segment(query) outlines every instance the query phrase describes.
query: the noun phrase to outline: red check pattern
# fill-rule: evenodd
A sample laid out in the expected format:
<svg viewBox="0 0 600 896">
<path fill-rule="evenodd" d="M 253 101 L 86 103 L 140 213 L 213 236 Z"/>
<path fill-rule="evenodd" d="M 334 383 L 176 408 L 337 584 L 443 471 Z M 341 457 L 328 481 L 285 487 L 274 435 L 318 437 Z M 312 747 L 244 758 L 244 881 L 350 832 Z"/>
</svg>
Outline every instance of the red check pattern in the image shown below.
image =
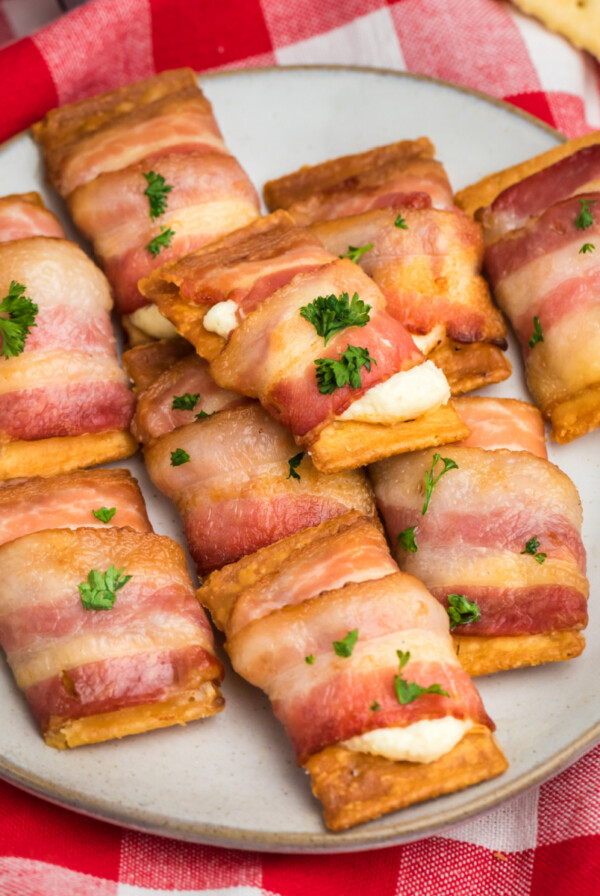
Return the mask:
<svg viewBox="0 0 600 896">
<path fill-rule="evenodd" d="M 294 63 L 341 63 L 388 67 L 417 72 L 463 84 L 512 102 L 571 136 L 600 128 L 600 66 L 501 0 L 208 0 L 92 0 L 28 37 L 37 13 L 47 19 L 52 0 L 0 0 L 0 87 L 3 92 L 0 141 L 29 126 L 51 108 L 175 66 L 190 65 L 198 70 Z M 488 814 L 437 837 L 404 846 L 351 855 L 310 857 L 271 855 L 198 846 L 129 831 L 55 807 L 0 781 L 0 896 L 146 896 L 176 893 L 239 896 L 334 896 L 357 893 L 367 896 L 586 896 L 600 895 L 600 746 L 561 775 Z"/>
</svg>

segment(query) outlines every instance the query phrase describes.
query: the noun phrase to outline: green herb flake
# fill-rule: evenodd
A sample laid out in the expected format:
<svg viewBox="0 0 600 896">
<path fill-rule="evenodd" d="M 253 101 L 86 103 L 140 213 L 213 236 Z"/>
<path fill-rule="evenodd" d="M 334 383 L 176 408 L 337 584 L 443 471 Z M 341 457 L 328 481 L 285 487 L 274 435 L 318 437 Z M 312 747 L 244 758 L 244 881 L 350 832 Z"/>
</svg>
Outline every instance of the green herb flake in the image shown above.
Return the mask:
<svg viewBox="0 0 600 896">
<path fill-rule="evenodd" d="M 202 410 L 197 414 L 195 415 L 195 419 L 198 420 L 207 419 L 213 416 L 213 415 L 218 412 L 215 411 L 208 413 L 203 410 Z"/>
<path fill-rule="evenodd" d="M 163 226 L 159 235 L 158 235 L 145 247 L 154 259 L 159 255 L 163 248 L 167 248 L 171 246 L 171 241 L 175 235 L 175 233 L 171 227 Z"/>
<path fill-rule="evenodd" d="M 184 449 L 178 448 L 171 452 L 171 465 L 174 467 L 182 465 L 190 461 L 190 456 Z"/>
<path fill-rule="evenodd" d="M 177 410 L 190 411 L 194 409 L 200 397 L 199 393 L 194 394 L 186 393 L 185 394 L 176 396 L 173 397 L 172 410 Z"/>
<path fill-rule="evenodd" d="M 590 253 L 594 252 L 595 248 L 595 245 L 590 243 L 584 243 L 582 247 L 579 250 L 579 254 L 583 254 Z"/>
<path fill-rule="evenodd" d="M 344 638 L 340 641 L 332 641 L 334 650 L 337 656 L 347 658 L 351 656 L 355 645 L 358 639 L 358 629 L 353 630 L 348 632 Z"/>
<path fill-rule="evenodd" d="M 578 216 L 575 219 L 574 223 L 577 230 L 583 230 L 587 229 L 593 225 L 593 217 L 590 208 L 591 205 L 595 204 L 598 200 L 579 199 L 581 208 Z"/>
<path fill-rule="evenodd" d="M 547 557 L 547 554 L 542 552 L 538 552 L 534 557 L 535 561 L 539 564 L 542 565 Z"/>
<path fill-rule="evenodd" d="M 367 348 L 349 345 L 339 360 L 328 358 L 319 358 L 314 362 L 317 369 L 316 375 L 319 392 L 323 394 L 331 394 L 337 389 L 349 384 L 354 389 L 360 389 L 362 384 L 360 370 L 364 365 L 369 372 L 372 364 L 377 364 L 376 360 L 371 357 Z"/>
<path fill-rule="evenodd" d="M 527 542 L 524 550 L 519 553 L 532 555 L 538 564 L 542 565 L 547 557 L 547 554 L 542 552 L 538 552 L 539 542 L 537 536 L 534 536 Z"/>
<path fill-rule="evenodd" d="M 450 621 L 450 630 L 460 625 L 466 625 L 480 620 L 481 616 L 477 603 L 469 601 L 464 595 L 458 594 L 449 594 L 447 611 Z"/>
<path fill-rule="evenodd" d="M 116 599 L 116 592 L 122 588 L 133 577 L 129 575 L 123 576 L 124 568 L 118 570 L 112 564 L 103 575 L 98 569 L 92 569 L 87 576 L 87 581 L 78 585 L 83 607 L 87 610 L 108 610 L 112 608 Z"/>
<path fill-rule="evenodd" d="M 399 674 L 394 676 L 394 686 L 398 701 L 402 705 L 409 704 L 422 695 L 427 694 L 436 694 L 447 697 L 451 696 L 447 692 L 443 690 L 439 684 L 433 684 L 425 688 L 414 682 L 410 683 Z M 399 673 L 410 660 L 410 651 L 405 652 L 398 650 L 396 651 L 399 661 Z"/>
<path fill-rule="evenodd" d="M 399 533 L 397 537 L 399 544 L 405 551 L 412 552 L 418 552 L 418 547 L 416 541 L 415 534 L 416 526 L 412 526 L 407 528 Z"/>
<path fill-rule="evenodd" d="M 380 711 L 382 708 L 378 701 L 374 700 L 370 707 L 370 711 L 374 712 L 375 711 Z"/>
<path fill-rule="evenodd" d="M 310 665 L 313 665 L 315 662 L 315 656 L 312 654 L 309 655 L 305 657 L 305 662 Z"/>
<path fill-rule="evenodd" d="M 104 506 L 96 510 L 92 510 L 93 516 L 100 521 L 105 524 L 109 523 L 115 515 L 116 511 L 115 507 L 109 509 Z"/>
<path fill-rule="evenodd" d="M 544 338 L 539 318 L 538 316 L 534 316 L 533 321 L 533 332 L 528 344 L 530 348 L 533 348 L 536 344 L 544 341 Z"/>
<path fill-rule="evenodd" d="M 300 481 L 302 476 L 297 472 L 297 468 L 300 464 L 304 456 L 304 452 L 301 452 L 289 459 L 288 463 L 289 467 L 289 473 L 286 479 L 292 478 Z"/>
<path fill-rule="evenodd" d="M 394 225 L 396 227 L 406 230 L 408 230 L 408 226 L 404 218 L 400 213 L 395 220 Z"/>
<path fill-rule="evenodd" d="M 365 326 L 370 320 L 369 313 L 372 307 L 364 303 L 355 292 L 351 300 L 347 291 L 339 295 L 319 296 L 308 305 L 300 308 L 300 315 L 315 327 L 318 335 L 323 337 L 325 346 L 332 336 L 352 326 L 361 327 Z"/>
<path fill-rule="evenodd" d="M 142 173 L 148 185 L 143 194 L 148 197 L 150 218 L 154 220 L 165 212 L 167 205 L 167 194 L 172 191 L 173 186 L 166 184 L 164 177 L 153 171 L 146 173 Z"/>
<path fill-rule="evenodd" d="M 347 258 L 353 262 L 358 263 L 362 255 L 373 248 L 373 244 L 370 243 L 363 246 L 355 247 L 350 245 L 347 252 L 345 254 L 338 256 L 342 259 Z"/>
<path fill-rule="evenodd" d="M 20 355 L 24 350 L 26 340 L 32 327 L 37 326 L 35 319 L 39 310 L 37 305 L 29 298 L 24 295 L 26 287 L 16 281 L 11 281 L 8 294 L 0 303 L 0 335 L 2 339 L 2 345 L 0 349 L 0 355 L 8 359 Z M 9 316 L 4 317 L 1 312 Z"/>
<path fill-rule="evenodd" d="M 442 458 L 439 453 L 434 453 L 431 469 L 425 473 L 425 481 L 426 485 L 425 492 L 425 501 L 422 510 L 422 515 L 425 514 L 428 508 L 433 490 L 435 486 L 443 475 L 452 469 L 459 469 L 455 461 L 449 458 Z M 439 461 L 443 461 L 444 467 L 436 478 L 434 476 L 434 469 Z"/>
</svg>

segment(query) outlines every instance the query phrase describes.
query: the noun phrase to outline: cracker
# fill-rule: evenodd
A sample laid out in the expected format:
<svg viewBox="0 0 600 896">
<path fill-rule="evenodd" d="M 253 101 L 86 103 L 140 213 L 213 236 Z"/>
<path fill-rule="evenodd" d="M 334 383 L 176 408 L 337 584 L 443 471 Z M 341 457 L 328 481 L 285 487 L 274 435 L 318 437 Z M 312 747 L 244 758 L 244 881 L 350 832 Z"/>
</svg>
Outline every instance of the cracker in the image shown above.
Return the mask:
<svg viewBox="0 0 600 896">
<path fill-rule="evenodd" d="M 488 342 L 460 343 L 448 339 L 427 356 L 443 371 L 448 381 L 453 396 L 469 392 L 487 385 L 504 381 L 511 375 L 512 369 L 510 362 L 502 349 Z"/>
<path fill-rule="evenodd" d="M 565 630 L 543 634 L 512 636 L 485 637 L 481 636 L 453 635 L 457 655 L 465 671 L 472 677 L 489 674 L 510 669 L 568 660 L 580 655 L 585 646 L 585 638 L 579 631 Z"/>
<path fill-rule="evenodd" d="M 138 443 L 128 431 L 110 431 L 101 433 L 88 433 L 76 436 L 56 437 L 32 441 L 16 440 L 0 444 L 0 480 L 24 477 L 41 476 L 46 477 L 129 457 L 137 451 Z"/>
<path fill-rule="evenodd" d="M 600 60 L 600 2 L 596 0 L 512 0 L 524 12 L 536 17 L 549 29 L 558 33 L 570 40 L 576 47 L 588 51 Z"/>
</svg>

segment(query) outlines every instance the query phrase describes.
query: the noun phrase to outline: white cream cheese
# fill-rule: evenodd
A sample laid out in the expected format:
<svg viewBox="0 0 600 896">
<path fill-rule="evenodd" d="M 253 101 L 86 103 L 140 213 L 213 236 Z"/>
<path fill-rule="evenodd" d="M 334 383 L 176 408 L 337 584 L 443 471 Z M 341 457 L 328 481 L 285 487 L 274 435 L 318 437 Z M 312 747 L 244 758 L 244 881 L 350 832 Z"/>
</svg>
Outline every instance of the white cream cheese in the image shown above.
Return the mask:
<svg viewBox="0 0 600 896">
<path fill-rule="evenodd" d="M 433 762 L 450 751 L 473 726 L 472 720 L 460 720 L 448 716 L 440 719 L 418 721 L 402 728 L 396 727 L 374 730 L 341 742 L 341 745 L 353 751 L 379 755 L 394 761 L 407 761 L 425 763 Z"/>
<path fill-rule="evenodd" d="M 443 341 L 446 334 L 444 324 L 439 324 L 425 334 L 411 334 L 413 340 L 419 349 L 423 354 L 427 355 Z"/>
<path fill-rule="evenodd" d="M 156 339 L 162 339 L 177 337 L 177 332 L 172 323 L 163 316 L 156 305 L 151 304 L 138 309 L 129 315 L 129 320 L 134 326 L 148 335 Z"/>
<path fill-rule="evenodd" d="M 384 382 L 378 384 L 370 389 L 359 399 L 352 404 L 338 419 L 377 423 L 392 424 L 415 418 L 446 403 L 450 397 L 450 388 L 443 372 L 430 361 L 425 362 L 408 370 L 397 373 Z"/>
<path fill-rule="evenodd" d="M 224 338 L 226 338 L 238 325 L 236 314 L 238 310 L 238 306 L 233 300 L 226 300 L 213 305 L 205 315 L 203 319 L 203 325 L 206 330 L 213 332 Z"/>
</svg>

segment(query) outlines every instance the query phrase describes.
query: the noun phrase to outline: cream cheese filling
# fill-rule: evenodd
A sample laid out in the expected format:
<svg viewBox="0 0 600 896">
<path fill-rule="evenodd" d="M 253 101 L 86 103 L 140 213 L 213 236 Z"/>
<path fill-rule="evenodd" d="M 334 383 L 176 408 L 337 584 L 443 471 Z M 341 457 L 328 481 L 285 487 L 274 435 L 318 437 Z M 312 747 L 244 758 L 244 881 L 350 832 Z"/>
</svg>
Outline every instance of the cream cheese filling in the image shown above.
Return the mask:
<svg viewBox="0 0 600 896">
<path fill-rule="evenodd" d="M 232 300 L 227 300 L 218 303 L 212 306 L 205 315 L 203 319 L 203 325 L 206 330 L 213 332 L 224 338 L 228 337 L 229 333 L 233 331 L 238 325 L 237 313 L 238 311 L 238 305 Z"/>
<path fill-rule="evenodd" d="M 129 320 L 134 326 L 148 335 L 156 339 L 174 338 L 178 334 L 173 324 L 162 315 L 157 306 L 152 304 L 138 309 L 128 316 Z"/>
<path fill-rule="evenodd" d="M 337 419 L 345 421 L 350 420 L 364 422 L 391 424 L 415 418 L 446 403 L 450 397 L 450 388 L 443 372 L 430 361 L 426 361 L 421 364 L 408 370 L 397 373 L 384 382 L 378 384 L 367 391 L 361 398 L 354 402 Z"/>
<path fill-rule="evenodd" d="M 405 727 L 397 727 L 377 729 L 341 742 L 341 745 L 352 751 L 382 756 L 393 761 L 405 761 L 425 763 L 431 763 L 452 750 L 473 726 L 472 720 L 459 720 L 451 716 L 438 719 L 428 719 L 415 722 Z"/>
</svg>

